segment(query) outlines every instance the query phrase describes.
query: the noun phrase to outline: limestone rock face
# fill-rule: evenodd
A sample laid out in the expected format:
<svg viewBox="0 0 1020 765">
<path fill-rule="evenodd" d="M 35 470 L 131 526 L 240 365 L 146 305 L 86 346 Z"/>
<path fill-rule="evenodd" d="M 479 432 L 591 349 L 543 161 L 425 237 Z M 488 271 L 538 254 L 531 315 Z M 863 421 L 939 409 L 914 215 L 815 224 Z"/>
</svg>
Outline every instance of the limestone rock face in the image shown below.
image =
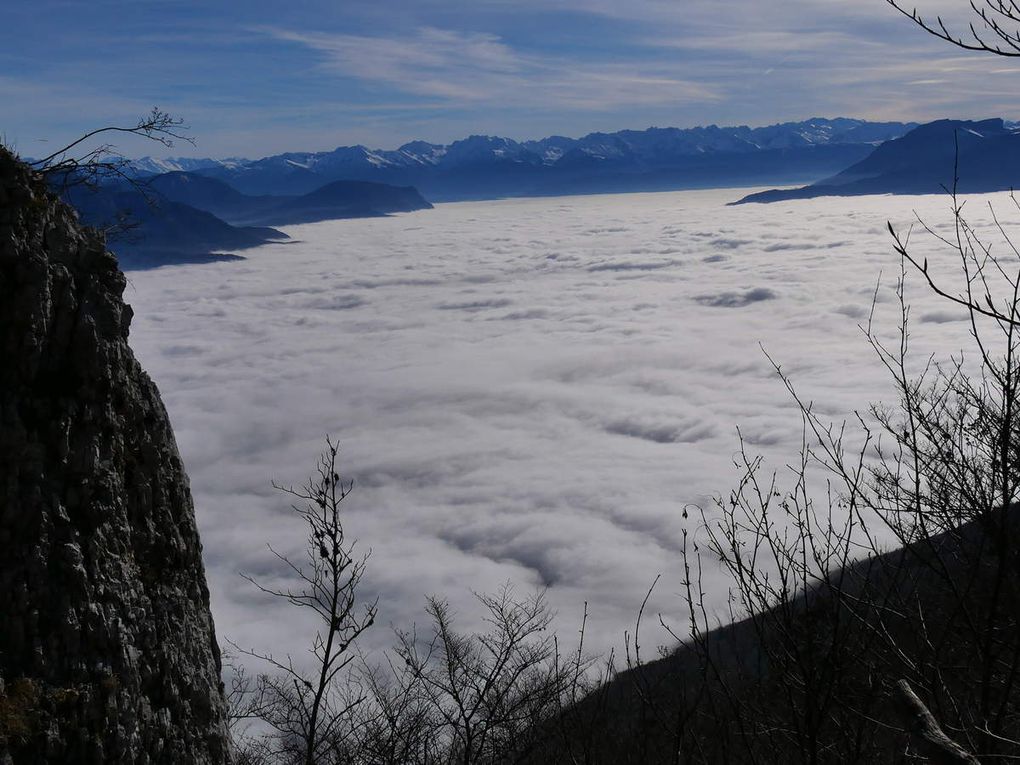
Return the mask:
<svg viewBox="0 0 1020 765">
<path fill-rule="evenodd" d="M 74 211 L 54 199 L 29 169 L 0 148 L 0 763 L 221 763 L 229 760 L 219 659 L 189 485 L 159 392 L 132 354 L 127 342 L 132 311 L 121 298 L 127 281 L 100 236 L 80 226 Z"/>
</svg>

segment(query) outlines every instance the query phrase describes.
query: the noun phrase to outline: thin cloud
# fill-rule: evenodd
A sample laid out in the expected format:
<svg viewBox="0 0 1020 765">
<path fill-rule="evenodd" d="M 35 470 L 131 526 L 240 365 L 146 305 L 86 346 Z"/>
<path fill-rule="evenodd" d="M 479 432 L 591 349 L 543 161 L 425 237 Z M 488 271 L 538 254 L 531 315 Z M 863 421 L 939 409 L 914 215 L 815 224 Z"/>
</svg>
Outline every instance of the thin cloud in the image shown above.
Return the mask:
<svg viewBox="0 0 1020 765">
<path fill-rule="evenodd" d="M 194 128 L 199 153 L 217 156 L 258 156 L 291 150 L 321 150 L 360 142 L 390 148 L 416 138 L 446 142 L 481 132 L 524 139 L 661 125 L 766 124 L 818 115 L 927 120 L 947 116 L 1014 115 L 1006 62 L 976 54 L 957 64 L 959 51 L 927 35 L 881 0 L 729 0 L 480 0 L 476 2 L 380 0 L 370 3 L 327 3 L 323 0 L 294 4 L 284 21 L 272 4 L 150 3 L 134 8 L 127 27 L 117 3 L 77 5 L 41 0 L 5 15 L 9 41 L 2 54 L 7 79 L 5 133 L 24 143 L 81 133 L 122 113 L 121 100 L 138 101 L 143 113 L 156 103 L 184 116 Z M 955 0 L 915 0 L 926 19 L 941 15 L 964 35 L 971 16 L 967 4 Z M 66 22 L 58 31 L 44 21 L 58 11 Z M 98 56 L 96 50 L 117 50 L 120 56 Z M 11 87 L 10 78 L 21 78 L 26 87 Z"/>
<path fill-rule="evenodd" d="M 881 41 L 863 39 L 858 35 L 843 31 L 829 30 L 820 30 L 810 33 L 800 31 L 776 29 L 737 30 L 732 29 L 720 32 L 713 30 L 706 33 L 695 35 L 660 36 L 643 38 L 641 42 L 650 47 L 676 50 L 697 51 L 710 54 L 720 52 L 730 55 L 734 53 L 749 57 L 758 55 L 779 53 L 798 56 L 814 55 L 822 51 L 832 54 L 854 48 L 876 49 L 884 46 Z"/>
<path fill-rule="evenodd" d="M 406 93 L 472 103 L 529 106 L 558 106 L 579 109 L 605 110 L 629 104 L 661 103 L 665 98 L 693 102 L 719 101 L 724 94 L 704 84 L 677 76 L 663 66 L 638 62 L 612 63 L 589 61 L 581 64 L 562 57 L 521 52 L 508 45 L 495 35 L 422 27 L 413 34 L 397 37 L 312 33 L 270 28 L 262 31 L 276 39 L 301 45 L 318 53 L 323 59 L 322 66 L 336 73 L 371 83 L 383 83 Z"/>
<path fill-rule="evenodd" d="M 838 28 L 840 23 L 865 22 L 888 19 L 892 28 L 896 28 L 897 14 L 883 2 L 866 3 L 849 0 L 779 0 L 767 3 L 732 0 L 722 4 L 715 0 L 688 0 L 682 3 L 671 0 L 631 0 L 625 3 L 614 0 L 495 0 L 490 4 L 528 8 L 552 8 L 624 21 L 637 21 L 670 26 L 678 30 L 703 29 L 710 26 L 733 29 L 740 28 L 746 31 L 777 26 L 811 27 L 815 29 Z M 908 4 L 927 18 L 941 16 L 951 23 L 967 20 L 970 16 L 970 8 L 956 0 L 917 0 Z M 903 30 L 908 25 L 902 21 L 898 28 Z"/>
</svg>

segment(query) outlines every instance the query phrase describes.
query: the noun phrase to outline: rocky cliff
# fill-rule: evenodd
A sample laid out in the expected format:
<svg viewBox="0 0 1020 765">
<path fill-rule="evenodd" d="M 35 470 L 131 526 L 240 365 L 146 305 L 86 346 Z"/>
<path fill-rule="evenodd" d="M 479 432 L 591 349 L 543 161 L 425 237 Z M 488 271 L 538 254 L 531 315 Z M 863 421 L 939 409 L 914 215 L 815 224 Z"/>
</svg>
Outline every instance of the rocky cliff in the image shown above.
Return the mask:
<svg viewBox="0 0 1020 765">
<path fill-rule="evenodd" d="M 28 169 L 0 148 L 0 763 L 224 763 L 228 758 L 220 666 L 190 491 L 170 425 L 157 389 L 135 359 L 127 343 L 132 310 L 122 300 L 126 279 L 99 236 L 80 226 L 73 211 L 54 199 Z"/>
</svg>

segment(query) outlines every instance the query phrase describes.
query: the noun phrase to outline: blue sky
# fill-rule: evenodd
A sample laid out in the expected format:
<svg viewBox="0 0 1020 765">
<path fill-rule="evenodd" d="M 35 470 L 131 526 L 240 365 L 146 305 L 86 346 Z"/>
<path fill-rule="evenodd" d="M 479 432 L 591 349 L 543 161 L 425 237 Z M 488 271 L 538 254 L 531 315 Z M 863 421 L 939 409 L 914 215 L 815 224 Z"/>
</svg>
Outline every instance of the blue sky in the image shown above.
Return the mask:
<svg viewBox="0 0 1020 765">
<path fill-rule="evenodd" d="M 102 123 L 131 122 L 157 105 L 186 119 L 197 144 L 167 150 L 140 142 L 119 146 L 128 155 L 260 156 L 287 150 L 323 150 L 356 143 L 391 149 L 412 138 L 445 142 L 477 132 L 520 138 L 668 125 L 763 124 L 822 115 L 921 120 L 945 117 L 1020 116 L 1013 94 L 1020 92 L 1020 62 L 967 53 L 928 37 L 880 0 L 475 0 L 309 0 L 228 2 L 181 0 L 110 1 L 14 0 L 5 4 L 0 40 L 0 131 L 22 154 L 39 156 L 44 149 Z M 963 0 L 917 0 L 922 11 L 962 19 Z"/>
</svg>

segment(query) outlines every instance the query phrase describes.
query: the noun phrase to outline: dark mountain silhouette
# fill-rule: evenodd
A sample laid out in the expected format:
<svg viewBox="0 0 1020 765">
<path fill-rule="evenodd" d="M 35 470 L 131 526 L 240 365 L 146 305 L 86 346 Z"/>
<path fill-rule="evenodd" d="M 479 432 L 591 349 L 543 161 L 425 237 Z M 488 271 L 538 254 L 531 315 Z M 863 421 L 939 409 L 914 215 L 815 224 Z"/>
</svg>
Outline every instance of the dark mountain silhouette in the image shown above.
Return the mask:
<svg viewBox="0 0 1020 765">
<path fill-rule="evenodd" d="M 980 121 L 941 120 L 920 126 L 903 136 L 880 145 L 866 158 L 833 176 L 801 188 L 768 190 L 745 197 L 738 202 L 768 202 L 829 196 L 846 196 L 870 194 L 924 194 L 939 193 L 953 186 L 955 167 L 959 168 L 958 192 L 975 193 L 1011 189 L 1020 176 L 1020 134 L 1007 127 L 1000 118 Z"/>
<path fill-rule="evenodd" d="M 148 268 L 165 265 L 235 258 L 240 256 L 223 254 L 224 250 L 240 250 L 257 246 L 268 242 L 288 239 L 287 235 L 275 229 L 263 227 L 237 227 L 229 224 L 209 212 L 187 205 L 134 190 L 77 186 L 65 191 L 64 198 L 77 209 L 83 222 L 98 229 L 110 231 L 110 246 L 117 254 L 124 269 Z"/>
<path fill-rule="evenodd" d="M 414 188 L 359 181 L 337 181 L 300 196 L 248 196 L 217 179 L 193 173 L 176 171 L 144 179 L 136 185 L 125 183 L 99 185 L 72 184 L 64 193 L 65 199 L 78 209 L 84 223 L 102 229 L 111 230 L 111 247 L 118 252 L 124 267 L 131 269 L 239 257 L 222 251 L 241 250 L 274 241 L 285 240 L 289 236 L 269 225 L 289 225 L 333 219 L 368 217 L 432 208 Z"/>
<path fill-rule="evenodd" d="M 233 224 L 256 225 L 287 225 L 333 219 L 382 216 L 391 213 L 430 209 L 431 205 L 414 188 L 359 181 L 336 181 L 301 196 L 249 196 L 239 192 L 223 181 L 193 173 L 173 172 L 147 179 L 146 186 L 162 198 L 208 211 Z"/>
</svg>

